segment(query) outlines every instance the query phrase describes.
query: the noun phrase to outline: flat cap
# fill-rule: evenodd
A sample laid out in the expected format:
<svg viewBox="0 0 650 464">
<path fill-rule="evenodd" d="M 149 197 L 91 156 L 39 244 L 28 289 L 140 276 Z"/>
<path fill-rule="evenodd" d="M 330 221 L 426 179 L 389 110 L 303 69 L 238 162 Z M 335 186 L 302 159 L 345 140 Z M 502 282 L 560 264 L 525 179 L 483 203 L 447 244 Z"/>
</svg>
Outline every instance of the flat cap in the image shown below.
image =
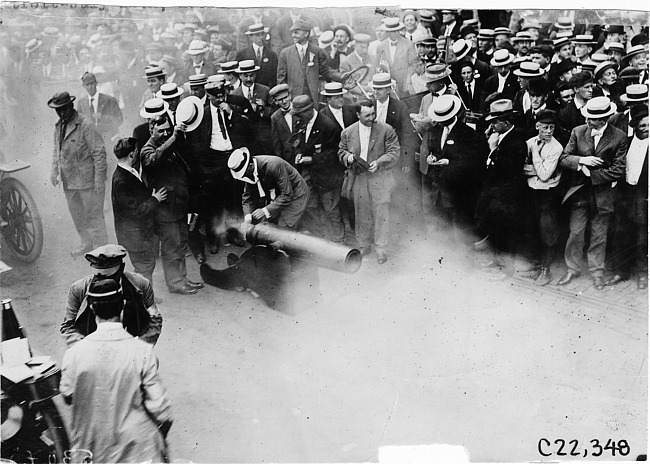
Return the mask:
<svg viewBox="0 0 650 464">
<path fill-rule="evenodd" d="M 275 86 L 269 91 L 269 95 L 270 97 L 274 97 L 281 93 L 285 92 L 289 92 L 289 88 L 288 84 L 280 84 Z"/>
<path fill-rule="evenodd" d="M 106 269 L 120 265 L 127 253 L 125 248 L 120 245 L 108 244 L 97 248 L 85 254 L 85 258 L 90 262 L 91 267 L 98 269 Z"/>
</svg>

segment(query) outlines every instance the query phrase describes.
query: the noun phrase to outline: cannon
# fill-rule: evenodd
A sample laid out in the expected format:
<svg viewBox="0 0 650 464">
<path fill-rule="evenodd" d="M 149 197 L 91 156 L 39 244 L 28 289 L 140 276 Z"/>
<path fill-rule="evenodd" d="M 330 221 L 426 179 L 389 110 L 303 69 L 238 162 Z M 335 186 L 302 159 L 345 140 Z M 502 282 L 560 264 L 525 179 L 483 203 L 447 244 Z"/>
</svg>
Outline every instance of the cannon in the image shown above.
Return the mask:
<svg viewBox="0 0 650 464">
<path fill-rule="evenodd" d="M 361 266 L 362 260 L 360 250 L 331 242 L 312 235 L 293 231 L 268 223 L 255 224 L 242 223 L 239 230 L 231 229 L 228 234 L 231 238 L 236 235 L 243 236 L 251 246 L 240 257 L 233 253 L 227 256 L 228 267 L 224 269 L 215 269 L 205 263 L 200 266 L 200 273 L 205 283 L 223 289 L 249 289 L 255 292 L 270 308 L 294 315 L 299 308 L 312 305 L 320 301 L 319 269 L 322 268 L 354 275 Z"/>
</svg>

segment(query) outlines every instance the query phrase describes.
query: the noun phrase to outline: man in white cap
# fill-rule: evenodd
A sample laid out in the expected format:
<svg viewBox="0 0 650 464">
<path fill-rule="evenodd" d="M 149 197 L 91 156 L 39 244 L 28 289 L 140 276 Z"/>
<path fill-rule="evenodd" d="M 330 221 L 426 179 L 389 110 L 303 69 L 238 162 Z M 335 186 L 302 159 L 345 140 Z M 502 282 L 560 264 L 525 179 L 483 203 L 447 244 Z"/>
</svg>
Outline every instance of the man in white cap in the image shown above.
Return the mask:
<svg viewBox="0 0 650 464">
<path fill-rule="evenodd" d="M 274 87 L 277 82 L 277 76 L 278 58 L 276 53 L 266 44 L 264 39 L 266 34 L 264 25 L 260 23 L 248 26 L 248 30 L 245 33 L 251 43 L 248 46 L 237 51 L 234 59 L 240 62 L 246 60 L 254 60 L 255 64 L 259 67 L 256 77 L 257 82 L 270 88 Z"/>
<path fill-rule="evenodd" d="M 566 244 L 565 255 L 567 271 L 557 284 L 564 286 L 581 274 L 587 222 L 590 227 L 590 240 L 587 256 L 589 268 L 595 289 L 602 290 L 605 284 L 603 278 L 605 264 L 607 236 L 611 216 L 614 211 L 615 185 L 625 173 L 625 156 L 627 148 L 627 137 L 623 132 L 608 124 L 608 118 L 616 112 L 616 105 L 606 97 L 595 97 L 586 102 L 581 111 L 587 123 L 573 129 L 570 139 L 560 158 L 560 164 L 569 178 L 569 189 L 562 201 L 570 206 L 569 237 Z"/>
<path fill-rule="evenodd" d="M 309 188 L 305 181 L 295 168 L 279 157 L 262 155 L 252 156 L 245 146 L 233 151 L 228 161 L 228 167 L 233 178 L 245 183 L 243 194 L 241 199 L 245 222 L 256 224 L 266 221 L 274 222 L 281 227 L 297 230 L 300 225 L 300 220 L 305 210 L 309 200 Z"/>
<path fill-rule="evenodd" d="M 396 182 L 391 168 L 398 162 L 400 149 L 397 135 L 391 126 L 376 121 L 376 114 L 374 104 L 371 100 L 362 100 L 355 105 L 359 121 L 342 131 L 338 155 L 343 164 L 354 171 L 354 179 L 352 192 L 355 211 L 355 232 L 362 254 L 367 256 L 371 251 L 371 243 L 375 245 L 378 264 L 384 264 L 387 260 L 386 253 L 389 241 L 390 218 L 389 207 L 392 192 Z"/>
<path fill-rule="evenodd" d="M 399 21 L 399 18 L 385 18 L 383 26 L 388 35 L 387 40 L 383 41 L 377 50 L 374 63 L 376 71 L 390 73 L 392 77 L 397 82 L 397 93 L 400 98 L 410 95 L 413 89 L 410 78 L 415 72 L 419 58 L 414 43 L 400 35 L 400 31 L 404 28 L 404 24 Z"/>
<path fill-rule="evenodd" d="M 292 162 L 292 148 L 288 142 L 293 129 L 293 117 L 290 112 L 291 106 L 291 99 L 289 91 L 289 86 L 286 84 L 281 84 L 272 88 L 269 93 L 269 97 L 273 104 L 278 108 L 271 116 L 271 134 L 273 150 L 274 154 L 279 157 L 290 163 Z"/>
<path fill-rule="evenodd" d="M 186 75 L 204 74 L 208 76 L 215 74 L 217 72 L 213 64 L 207 61 L 206 60 L 206 54 L 209 50 L 206 42 L 201 40 L 192 40 L 189 45 L 187 52 L 191 57 L 192 63 L 185 71 Z"/>
<path fill-rule="evenodd" d="M 299 95 L 309 95 L 315 103 L 319 101 L 319 78 L 328 81 L 341 81 L 341 76 L 337 69 L 333 69 L 329 66 L 325 52 L 309 42 L 312 26 L 310 22 L 304 19 L 296 19 L 291 27 L 291 33 L 294 44 L 282 50 L 279 55 L 277 79 L 278 84 L 288 83 L 291 94 L 294 98 Z"/>
<path fill-rule="evenodd" d="M 482 180 L 485 159 L 487 152 L 487 145 L 474 130 L 458 119 L 462 104 L 458 96 L 452 95 L 442 95 L 431 103 L 428 112 L 429 118 L 436 123 L 432 130 L 425 133 L 419 151 L 419 167 L 422 185 L 422 201 L 425 223 L 429 238 L 440 239 L 432 235 L 451 227 L 458 246 L 468 245 L 473 242 L 472 229 L 474 212 Z"/>
</svg>

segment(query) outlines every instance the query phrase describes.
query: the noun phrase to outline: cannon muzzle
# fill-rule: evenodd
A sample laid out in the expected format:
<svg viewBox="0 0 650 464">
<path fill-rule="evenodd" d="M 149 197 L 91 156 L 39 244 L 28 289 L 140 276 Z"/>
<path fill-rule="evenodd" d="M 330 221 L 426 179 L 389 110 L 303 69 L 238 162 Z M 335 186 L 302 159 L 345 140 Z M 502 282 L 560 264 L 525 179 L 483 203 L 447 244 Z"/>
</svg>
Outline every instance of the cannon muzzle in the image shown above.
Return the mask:
<svg viewBox="0 0 650 464">
<path fill-rule="evenodd" d="M 362 259 L 360 250 L 335 243 L 317 237 L 282 228 L 269 223 L 254 224 L 242 222 L 241 229 L 250 245 L 270 245 L 278 247 L 287 253 L 291 258 L 310 263 L 319 267 L 349 274 L 357 272 L 361 265 Z"/>
</svg>

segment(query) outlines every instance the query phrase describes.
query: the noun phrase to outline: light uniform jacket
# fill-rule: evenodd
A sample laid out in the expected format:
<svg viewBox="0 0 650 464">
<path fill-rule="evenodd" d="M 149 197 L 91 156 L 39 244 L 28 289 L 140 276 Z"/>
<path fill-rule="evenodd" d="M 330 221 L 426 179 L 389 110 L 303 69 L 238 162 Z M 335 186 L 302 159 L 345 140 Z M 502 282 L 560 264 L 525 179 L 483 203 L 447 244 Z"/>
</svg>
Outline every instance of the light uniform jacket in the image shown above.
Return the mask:
<svg viewBox="0 0 650 464">
<path fill-rule="evenodd" d="M 64 396 L 72 399 L 71 447 L 92 450 L 94 462 L 102 463 L 135 462 L 162 462 L 166 443 L 157 427 L 163 422 L 171 420 L 171 406 L 158 377 L 158 361 L 151 345 L 135 338 L 125 331 L 120 322 L 105 322 L 99 324 L 98 329 L 66 352 L 63 358 L 60 391 Z"/>
<path fill-rule="evenodd" d="M 67 123 L 63 140 L 60 142 L 61 121 L 56 121 L 54 135 L 54 148 L 52 168 L 52 174 L 60 175 L 64 188 L 70 190 L 92 189 L 96 186 L 103 186 L 106 179 L 106 153 L 102 138 L 91 121 L 75 111 L 75 116 Z"/>
</svg>

